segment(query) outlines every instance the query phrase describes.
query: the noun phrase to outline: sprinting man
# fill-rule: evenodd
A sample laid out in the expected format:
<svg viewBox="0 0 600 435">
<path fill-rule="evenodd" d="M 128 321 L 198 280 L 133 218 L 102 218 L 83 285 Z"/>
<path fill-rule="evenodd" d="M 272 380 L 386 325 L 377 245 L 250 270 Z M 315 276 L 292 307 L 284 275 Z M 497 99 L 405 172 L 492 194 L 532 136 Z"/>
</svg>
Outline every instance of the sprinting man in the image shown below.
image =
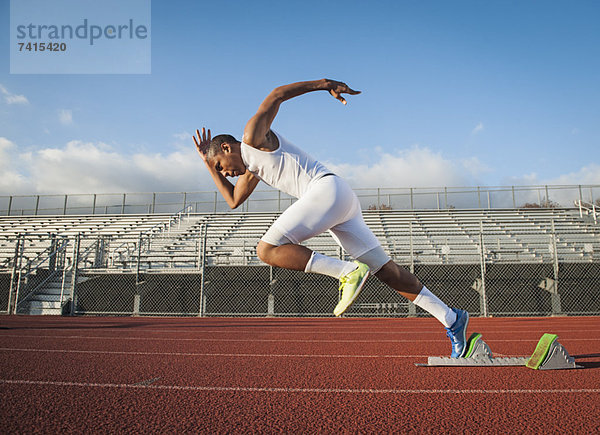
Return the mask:
<svg viewBox="0 0 600 435">
<path fill-rule="evenodd" d="M 314 91 L 327 91 L 340 102 L 347 104 L 342 94 L 356 95 L 361 92 L 353 90 L 344 83 L 327 79 L 294 83 L 275 88 L 260 105 L 257 112 L 246 124 L 241 142 L 231 135 L 219 135 L 211 139 L 211 130 L 196 131 L 195 145 L 218 189 L 233 210 L 247 199 L 262 179 L 266 184 L 299 199 L 283 212 L 261 239 L 257 247 L 258 257 L 267 264 L 288 269 L 328 275 L 339 279 L 342 296 L 334 311 L 335 316 L 341 316 L 356 299 L 370 274 L 372 274 L 418 306 L 430 313 L 444 325 L 452 345 L 452 357 L 459 358 L 465 351 L 465 338 L 469 317 L 466 311 L 449 307 L 424 286 L 415 276 L 395 263 L 384 251 L 376 237 L 364 222 L 359 201 L 349 185 L 319 162 L 272 130 L 271 125 L 283 101 Z M 304 241 L 320 234 L 329 230 L 336 241 L 356 262 L 350 262 L 325 256 L 299 244 Z M 226 177 L 239 177 L 234 185 Z"/>
</svg>

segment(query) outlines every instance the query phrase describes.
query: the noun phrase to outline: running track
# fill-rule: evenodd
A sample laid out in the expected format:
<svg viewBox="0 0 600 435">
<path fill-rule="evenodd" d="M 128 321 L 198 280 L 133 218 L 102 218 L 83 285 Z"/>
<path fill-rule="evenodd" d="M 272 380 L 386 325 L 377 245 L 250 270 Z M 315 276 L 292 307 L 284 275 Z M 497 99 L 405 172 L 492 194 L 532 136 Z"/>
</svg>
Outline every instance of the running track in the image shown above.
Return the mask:
<svg viewBox="0 0 600 435">
<path fill-rule="evenodd" d="M 326 319 L 190 318 L 186 319 L 134 318 L 75 318 L 4 316 L 0 318 L 0 416 L 4 433 L 109 432 L 191 432 L 214 433 L 237 432 L 534 432 L 600 432 L 600 317 L 552 318 L 471 319 L 469 332 L 479 331 L 497 356 L 523 356 L 531 354 L 543 332 L 553 332 L 585 369 L 537 372 L 523 367 L 479 368 L 417 368 L 414 362 L 425 362 L 428 355 L 447 355 L 450 347 L 443 331 L 433 319 Z"/>
</svg>

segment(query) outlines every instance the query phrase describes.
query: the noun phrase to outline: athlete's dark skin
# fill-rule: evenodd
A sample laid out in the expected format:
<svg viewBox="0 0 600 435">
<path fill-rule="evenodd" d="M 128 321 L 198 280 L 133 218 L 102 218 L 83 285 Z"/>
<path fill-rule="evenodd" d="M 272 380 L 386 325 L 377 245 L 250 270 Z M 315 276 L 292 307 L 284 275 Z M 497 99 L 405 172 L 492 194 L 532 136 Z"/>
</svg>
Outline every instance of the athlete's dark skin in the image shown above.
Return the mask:
<svg viewBox="0 0 600 435">
<path fill-rule="evenodd" d="M 344 104 L 347 103 L 342 94 L 356 95 L 361 92 L 353 90 L 344 83 L 327 79 L 299 82 L 275 88 L 260 105 L 256 113 L 246 124 L 243 135 L 243 142 L 262 151 L 275 151 L 279 145 L 277 138 L 271 131 L 271 125 L 277 114 L 281 104 L 285 101 L 309 92 L 322 90 L 327 91 L 335 98 Z M 197 130 L 193 140 L 199 153 L 220 192 L 231 208 L 236 208 L 246 200 L 256 187 L 259 181 L 246 167 L 241 156 L 241 143 L 222 143 L 220 152 L 211 159 L 207 159 L 206 150 L 211 140 L 211 132 L 203 127 L 201 132 Z M 261 260 L 270 265 L 288 269 L 304 271 L 313 251 L 302 245 L 290 244 L 275 246 L 261 240 L 257 247 L 257 254 Z M 423 286 L 413 274 L 390 260 L 374 275 L 411 301 L 417 297 Z M 239 177 L 234 186 L 226 177 Z"/>
</svg>

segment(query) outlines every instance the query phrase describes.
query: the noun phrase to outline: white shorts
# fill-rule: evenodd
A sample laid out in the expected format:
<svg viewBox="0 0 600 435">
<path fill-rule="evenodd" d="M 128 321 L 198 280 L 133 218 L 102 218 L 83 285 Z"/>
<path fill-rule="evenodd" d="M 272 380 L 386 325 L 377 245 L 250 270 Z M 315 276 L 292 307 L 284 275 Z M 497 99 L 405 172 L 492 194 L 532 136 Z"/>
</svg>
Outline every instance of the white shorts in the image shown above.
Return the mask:
<svg viewBox="0 0 600 435">
<path fill-rule="evenodd" d="M 298 244 L 328 230 L 337 243 L 353 258 L 357 258 L 374 249 L 380 247 L 380 242 L 364 222 L 359 201 L 355 194 L 346 181 L 336 175 L 328 175 L 311 183 L 309 189 L 301 198 L 286 209 L 262 238 L 264 242 L 276 246 L 288 243 Z"/>
</svg>

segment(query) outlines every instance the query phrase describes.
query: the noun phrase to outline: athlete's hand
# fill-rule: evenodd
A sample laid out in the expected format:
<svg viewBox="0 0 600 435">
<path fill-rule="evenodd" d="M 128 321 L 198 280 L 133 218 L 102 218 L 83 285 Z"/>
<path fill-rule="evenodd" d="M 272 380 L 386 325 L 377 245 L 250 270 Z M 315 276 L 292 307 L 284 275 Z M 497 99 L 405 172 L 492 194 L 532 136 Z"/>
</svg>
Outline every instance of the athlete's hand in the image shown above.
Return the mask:
<svg viewBox="0 0 600 435">
<path fill-rule="evenodd" d="M 194 141 L 196 148 L 202 159 L 207 164 L 207 152 L 211 139 L 211 133 L 209 128 L 207 133 L 204 127 L 202 129 L 202 135 L 198 129 L 196 131 L 197 137 L 193 136 Z"/>
<path fill-rule="evenodd" d="M 361 93 L 361 91 L 357 91 L 352 89 L 347 85 L 345 83 L 327 79 L 326 78 L 327 88 L 330 94 L 335 98 L 344 104 L 347 104 L 346 100 L 341 96 L 342 93 L 346 93 L 352 95 L 356 95 Z"/>
</svg>

